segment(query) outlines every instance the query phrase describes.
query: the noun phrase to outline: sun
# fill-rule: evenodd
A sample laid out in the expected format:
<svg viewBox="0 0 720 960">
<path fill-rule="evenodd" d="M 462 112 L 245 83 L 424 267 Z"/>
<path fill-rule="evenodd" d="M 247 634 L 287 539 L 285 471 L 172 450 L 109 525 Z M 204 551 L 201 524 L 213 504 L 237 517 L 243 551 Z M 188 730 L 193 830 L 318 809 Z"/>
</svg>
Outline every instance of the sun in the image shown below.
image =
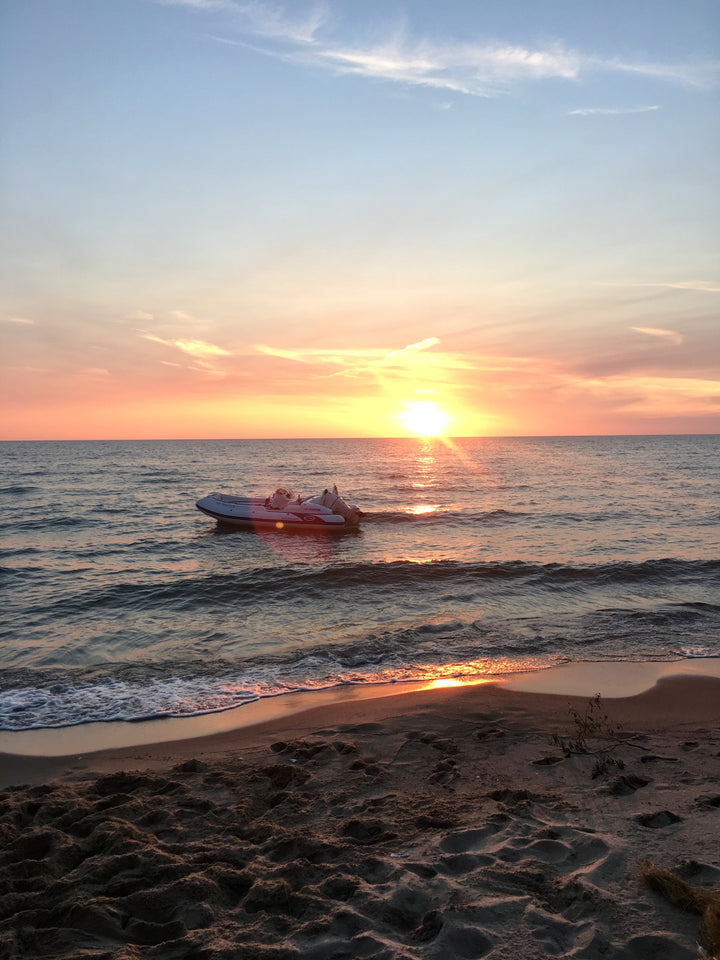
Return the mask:
<svg viewBox="0 0 720 960">
<path fill-rule="evenodd" d="M 405 405 L 405 410 L 398 416 L 408 429 L 419 436 L 442 436 L 451 417 L 435 403 L 430 401 L 408 401 Z"/>
</svg>

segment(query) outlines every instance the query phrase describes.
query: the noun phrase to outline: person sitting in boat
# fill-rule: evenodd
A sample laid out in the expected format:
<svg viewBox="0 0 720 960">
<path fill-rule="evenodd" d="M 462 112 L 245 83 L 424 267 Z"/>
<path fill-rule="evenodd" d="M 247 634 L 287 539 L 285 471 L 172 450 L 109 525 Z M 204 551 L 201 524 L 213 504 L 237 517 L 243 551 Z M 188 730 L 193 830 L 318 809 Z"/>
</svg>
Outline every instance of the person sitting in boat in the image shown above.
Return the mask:
<svg viewBox="0 0 720 960">
<path fill-rule="evenodd" d="M 269 500 L 269 509 L 284 509 L 291 500 L 293 495 L 287 490 L 283 488 L 278 488 Z"/>
</svg>

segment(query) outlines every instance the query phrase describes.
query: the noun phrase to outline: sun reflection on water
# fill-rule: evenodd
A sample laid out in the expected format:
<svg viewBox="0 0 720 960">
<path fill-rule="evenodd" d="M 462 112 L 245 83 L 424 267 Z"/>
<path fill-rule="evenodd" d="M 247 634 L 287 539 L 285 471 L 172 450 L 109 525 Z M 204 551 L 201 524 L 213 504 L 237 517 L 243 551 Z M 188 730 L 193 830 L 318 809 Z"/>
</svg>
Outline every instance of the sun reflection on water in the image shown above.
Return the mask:
<svg viewBox="0 0 720 960">
<path fill-rule="evenodd" d="M 409 513 L 416 516 L 432 514 L 439 510 L 439 504 L 416 504 L 410 507 Z"/>
</svg>

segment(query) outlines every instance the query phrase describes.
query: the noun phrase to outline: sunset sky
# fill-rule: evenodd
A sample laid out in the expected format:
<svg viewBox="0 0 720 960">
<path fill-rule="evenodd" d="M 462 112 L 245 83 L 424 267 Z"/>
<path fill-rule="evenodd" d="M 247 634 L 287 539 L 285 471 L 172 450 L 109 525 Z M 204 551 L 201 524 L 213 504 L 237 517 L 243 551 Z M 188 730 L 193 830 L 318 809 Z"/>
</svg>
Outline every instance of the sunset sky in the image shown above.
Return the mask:
<svg viewBox="0 0 720 960">
<path fill-rule="evenodd" d="M 454 436 L 720 432 L 720 5 L 714 0 L 370 0 L 4 0 L 0 14 L 1 341 L 2 439 L 400 436 L 421 430 L 418 414 Z"/>
</svg>

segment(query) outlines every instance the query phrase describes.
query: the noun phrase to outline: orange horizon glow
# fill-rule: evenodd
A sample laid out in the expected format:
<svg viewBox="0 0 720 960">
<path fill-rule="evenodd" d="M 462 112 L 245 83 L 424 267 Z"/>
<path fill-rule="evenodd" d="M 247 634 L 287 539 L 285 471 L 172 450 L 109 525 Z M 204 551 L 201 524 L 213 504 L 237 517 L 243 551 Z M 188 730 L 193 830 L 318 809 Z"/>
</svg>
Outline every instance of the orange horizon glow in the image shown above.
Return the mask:
<svg viewBox="0 0 720 960">
<path fill-rule="evenodd" d="M 569 375 L 558 361 L 479 355 L 471 350 L 443 350 L 438 338 L 428 338 L 401 349 L 291 350 L 242 353 L 204 349 L 203 361 L 180 359 L 189 342 L 138 336 L 141 352 L 129 368 L 118 357 L 115 365 L 82 370 L 13 368 L 3 382 L 3 440 L 226 439 L 330 438 L 428 436 L 450 443 L 452 438 L 475 437 L 706 434 L 718 433 L 718 418 L 713 413 L 715 384 L 708 380 L 615 376 Z M 25 338 L 33 333 L 28 324 L 20 331 Z"/>
</svg>

